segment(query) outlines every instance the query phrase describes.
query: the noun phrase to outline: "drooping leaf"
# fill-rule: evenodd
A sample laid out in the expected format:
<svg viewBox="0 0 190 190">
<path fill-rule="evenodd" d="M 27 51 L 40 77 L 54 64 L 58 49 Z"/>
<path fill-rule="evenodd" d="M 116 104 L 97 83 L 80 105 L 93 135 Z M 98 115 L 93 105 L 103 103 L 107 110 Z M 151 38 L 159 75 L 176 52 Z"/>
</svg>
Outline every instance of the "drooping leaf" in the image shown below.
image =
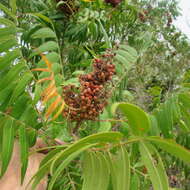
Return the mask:
<svg viewBox="0 0 190 190">
<path fill-rule="evenodd" d="M 83 176 L 84 180 L 83 183 L 82 190 L 97 190 L 95 189 L 107 190 L 109 182 L 109 178 L 110 172 L 107 159 L 106 158 L 103 153 L 99 152 L 95 153 L 89 152 L 87 154 L 86 152 L 83 161 Z"/>
<path fill-rule="evenodd" d="M 0 9 L 3 11 L 9 16 L 15 20 L 16 20 L 16 16 L 6 7 L 2 4 L 0 2 Z"/>
<path fill-rule="evenodd" d="M 21 166 L 22 164 L 21 169 L 21 184 L 23 183 L 27 168 L 28 164 L 28 150 L 29 152 L 28 145 L 28 139 L 26 130 L 25 126 L 20 126 L 19 129 L 19 138 L 20 146 L 20 150 Z"/>
<path fill-rule="evenodd" d="M 9 162 L 10 162 L 13 150 L 14 140 L 14 120 L 10 119 L 8 119 L 5 124 L 3 128 L 3 133 L 2 148 L 2 152 L 1 169 L 1 178 L 4 175 L 7 169 Z"/>
<path fill-rule="evenodd" d="M 6 18 L 0 17 L 0 23 L 7 26 L 15 26 L 15 23 L 10 20 Z"/>
<path fill-rule="evenodd" d="M 154 190 L 169 190 L 169 188 L 166 176 L 165 171 L 164 171 L 159 159 L 161 158 L 158 158 L 156 153 L 152 151 L 152 149 L 149 145 L 142 141 L 139 143 L 139 147 L 141 155 L 142 160 L 144 164 L 148 171 L 148 173 L 150 177 Z"/>
<path fill-rule="evenodd" d="M 68 164 L 73 160 L 81 153 L 87 149 L 88 149 L 93 146 L 95 145 L 93 144 L 89 144 L 91 145 L 86 145 L 82 147 L 76 151 L 69 155 L 68 156 L 68 157 L 61 161 L 63 162 L 58 166 L 53 174 L 49 184 L 48 186 L 48 190 L 52 190 L 53 188 L 53 186 L 56 181 L 56 180 L 60 175 Z"/>
<path fill-rule="evenodd" d="M 129 190 L 130 188 L 130 161 L 128 153 L 126 149 L 122 145 L 119 149 L 119 151 L 116 156 L 110 154 L 110 160 L 111 170 L 112 182 L 113 190 Z"/>
<path fill-rule="evenodd" d="M 140 188 L 140 180 L 137 174 L 135 172 L 131 178 L 130 186 L 130 190 L 139 190 Z"/>
</svg>

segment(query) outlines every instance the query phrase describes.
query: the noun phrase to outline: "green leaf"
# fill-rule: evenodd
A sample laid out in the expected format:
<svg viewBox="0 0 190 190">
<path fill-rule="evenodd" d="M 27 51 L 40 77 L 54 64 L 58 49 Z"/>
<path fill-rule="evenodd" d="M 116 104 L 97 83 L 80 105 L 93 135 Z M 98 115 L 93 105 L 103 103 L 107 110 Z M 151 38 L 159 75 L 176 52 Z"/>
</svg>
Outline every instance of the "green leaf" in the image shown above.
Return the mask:
<svg viewBox="0 0 190 190">
<path fill-rule="evenodd" d="M 125 59 L 128 63 L 132 63 L 136 62 L 137 58 L 138 57 L 133 57 L 131 54 L 126 51 L 122 50 L 117 50 L 116 53 L 121 56 L 125 58 Z"/>
<path fill-rule="evenodd" d="M 117 54 L 115 57 L 115 59 L 119 62 L 123 64 L 123 67 L 124 65 L 126 69 L 130 69 L 131 65 L 129 61 L 127 60 L 122 56 Z"/>
<path fill-rule="evenodd" d="M 16 39 L 8 39 L 10 40 L 6 40 L 5 42 L 0 43 L 0 53 L 5 52 L 7 52 L 11 47 L 12 49 L 12 47 L 17 45 L 17 43 Z"/>
<path fill-rule="evenodd" d="M 0 91 L 0 105 L 7 102 L 8 103 L 10 99 L 10 97 L 15 85 L 15 83 L 11 83 L 11 84 L 1 90 Z"/>
<path fill-rule="evenodd" d="M 182 130 L 183 132 L 188 133 L 190 132 L 190 129 L 183 120 L 180 120 L 179 122 L 179 126 Z"/>
<path fill-rule="evenodd" d="M 13 14 L 16 14 L 16 10 L 17 8 L 16 1 L 18 0 L 9 0 L 10 8 L 11 6 Z"/>
<path fill-rule="evenodd" d="M 19 129 L 19 138 L 20 146 L 20 150 L 21 166 L 22 164 L 21 169 L 21 184 L 23 183 L 27 168 L 28 164 L 28 150 L 29 152 L 28 140 L 25 126 L 20 126 Z"/>
<path fill-rule="evenodd" d="M 12 26 L 16 27 L 15 23 L 8 19 L 4 18 L 1 18 L 0 16 L 0 23 L 7 26 L 11 26 L 14 27 Z"/>
<path fill-rule="evenodd" d="M 1 169 L 1 177 L 3 176 L 7 169 L 9 162 L 10 162 L 13 150 L 14 140 L 14 121 L 12 119 L 8 119 L 5 124 L 3 130 L 3 135 L 2 148 L 2 152 Z"/>
<path fill-rule="evenodd" d="M 46 42 L 36 49 L 36 51 L 31 54 L 30 57 L 30 58 L 34 56 L 44 52 L 49 51 L 57 50 L 58 48 L 58 44 L 56 42 L 52 41 L 47 41 L 49 42 Z"/>
<path fill-rule="evenodd" d="M 133 48 L 127 45 L 119 45 L 120 50 L 121 49 L 124 49 L 126 51 L 133 57 L 137 59 L 138 55 L 136 50 Z"/>
<path fill-rule="evenodd" d="M 157 155 L 155 155 L 155 152 L 153 152 L 151 147 L 146 143 L 142 141 L 139 143 L 139 147 L 142 160 L 148 171 L 148 173 L 150 177 L 154 190 L 169 190 L 169 188 L 165 172 L 162 166 L 161 164 L 160 166 L 160 160 L 156 160 L 161 158 L 157 158 Z"/>
<path fill-rule="evenodd" d="M 100 20 L 98 20 L 98 22 L 100 26 L 100 28 L 104 36 L 106 42 L 107 48 L 112 48 L 112 45 L 110 41 L 107 33 L 105 29 Z"/>
<path fill-rule="evenodd" d="M 38 116 L 36 111 L 33 107 L 33 105 L 29 104 L 28 103 L 25 107 L 23 114 L 20 116 L 20 120 L 22 121 L 27 125 L 31 127 L 36 128 L 38 124 L 37 120 Z"/>
<path fill-rule="evenodd" d="M 50 151 L 45 158 L 41 161 L 39 170 L 38 170 L 36 174 L 32 177 L 27 186 L 31 183 L 32 183 L 31 189 L 34 190 L 41 180 L 49 171 L 50 167 L 51 164 L 54 159 L 54 158 L 57 154 L 58 153 L 59 153 L 61 149 L 59 148 L 58 147 L 57 149 Z"/>
<path fill-rule="evenodd" d="M 183 105 L 184 106 L 189 109 L 190 109 L 190 94 L 188 93 L 183 93 L 179 94 L 178 98 L 179 100 Z"/>
<path fill-rule="evenodd" d="M 142 109 L 135 105 L 127 103 L 115 103 L 112 107 L 112 112 L 115 113 L 117 109 L 121 110 L 122 112 L 126 117 L 131 128 L 131 132 L 132 131 L 134 135 L 142 135 L 148 132 L 150 128 L 150 121 L 148 115 Z"/>
<path fill-rule="evenodd" d="M 52 53 L 48 53 L 46 56 L 46 57 L 49 61 L 53 63 L 54 66 L 54 63 L 59 62 L 59 58 L 60 58 L 59 54 L 55 52 L 50 52 Z M 46 67 L 45 63 L 43 59 L 41 59 L 37 64 L 39 68 L 41 68 Z"/>
<path fill-rule="evenodd" d="M 30 97 L 27 95 L 25 94 L 19 97 L 18 98 L 13 107 L 11 114 L 11 116 L 17 119 L 19 119 L 21 115 L 25 112 L 26 106 L 26 105 L 31 103 L 29 101 Z"/>
<path fill-rule="evenodd" d="M 186 149 L 172 140 L 163 139 L 159 137 L 147 137 L 146 139 L 154 143 L 159 147 L 165 151 L 173 155 L 187 163 L 190 163 L 190 151 L 187 149 Z"/>
<path fill-rule="evenodd" d="M 113 190 L 129 190 L 130 188 L 130 161 L 128 153 L 126 149 L 125 149 L 122 145 L 119 150 L 119 151 L 116 156 L 110 154 L 111 173 L 112 179 Z"/>
<path fill-rule="evenodd" d="M 54 24 L 52 23 L 51 19 L 44 15 L 40 13 L 29 13 L 29 15 L 31 15 L 35 17 L 39 18 L 46 23 L 48 23 L 52 25 Z"/>
<path fill-rule="evenodd" d="M 165 103 L 160 106 L 159 111 L 158 109 L 155 113 L 155 115 L 157 119 L 159 128 L 160 128 L 164 136 L 164 137 L 168 138 L 172 138 L 173 134 L 172 135 L 172 130 L 174 123 L 175 122 L 177 121 L 179 117 L 178 108 L 175 97 L 171 97 L 173 98 L 168 99 Z"/>
<path fill-rule="evenodd" d="M 62 162 L 57 168 L 53 174 L 48 186 L 48 190 L 52 190 L 53 188 L 53 186 L 56 181 L 56 180 L 60 175 L 68 164 L 73 160 L 81 153 L 87 149 L 88 149 L 93 146 L 95 145 L 93 144 L 89 144 L 91 145 L 86 145 L 83 147 L 82 147 L 76 151 L 69 155 L 68 156 L 68 157 L 63 160 L 62 161 Z"/>
<path fill-rule="evenodd" d="M 17 77 L 18 75 L 22 70 L 25 66 L 23 65 L 25 64 L 19 63 L 17 64 L 11 68 L 7 74 L 5 75 L 1 81 L 0 85 L 0 89 L 2 89 L 9 85 L 13 82 L 15 82 L 15 79 L 19 79 Z"/>
<path fill-rule="evenodd" d="M 40 29 L 33 34 L 32 37 L 32 38 L 36 39 L 37 38 L 42 38 L 40 39 L 47 38 L 56 38 L 56 34 L 53 32 L 55 31 L 53 31 L 49 28 L 42 28 Z"/>
<path fill-rule="evenodd" d="M 5 13 L 9 16 L 13 18 L 15 20 L 16 20 L 16 16 L 6 7 L 2 4 L 0 2 L 0 8 L 3 12 L 4 10 L 4 14 Z"/>
<path fill-rule="evenodd" d="M 15 35 L 16 33 L 16 27 L 11 27 L 13 26 L 10 27 L 0 28 L 0 36 L 2 37 L 10 35 Z"/>
<path fill-rule="evenodd" d="M 98 130 L 98 132 L 103 132 L 110 131 L 111 127 L 111 122 L 107 121 L 103 122 L 100 122 L 100 126 Z M 100 120 L 105 120 L 109 118 L 109 114 L 108 114 L 107 110 L 103 110 L 105 111 L 100 115 Z"/>
<path fill-rule="evenodd" d="M 3 56 L 1 60 L 0 58 L 0 70 L 2 70 L 10 66 L 12 61 L 13 61 L 18 57 L 21 55 L 20 52 L 20 50 L 18 49 L 14 49 L 14 50 L 7 53 L 5 53 L 7 54 Z"/>
<path fill-rule="evenodd" d="M 117 132 L 102 132 L 104 133 L 99 133 L 91 135 L 81 139 L 68 147 L 59 154 L 53 162 L 51 168 L 51 172 L 52 174 L 55 168 L 56 170 L 56 168 L 59 164 L 63 160 L 67 158 L 67 156 L 80 149 L 87 144 L 100 143 L 106 143 L 110 142 L 111 143 L 118 142 L 122 139 L 123 135 L 121 133 Z"/>
<path fill-rule="evenodd" d="M 134 174 L 131 178 L 130 186 L 130 190 L 140 190 L 140 181 L 138 176 L 135 172 Z"/>
<path fill-rule="evenodd" d="M 107 190 L 109 182 L 109 178 L 110 172 L 108 162 L 105 156 L 100 152 L 95 153 L 91 152 L 86 152 L 84 156 L 83 163 L 83 176 L 84 180 L 83 183 L 82 190 L 97 190 L 95 189 Z"/>
<path fill-rule="evenodd" d="M 19 82 L 18 82 L 17 86 L 16 86 L 12 96 L 11 99 L 11 101 L 13 101 L 20 95 L 24 92 L 26 87 L 28 83 L 32 80 L 33 76 L 30 72 L 26 72 Z"/>
</svg>

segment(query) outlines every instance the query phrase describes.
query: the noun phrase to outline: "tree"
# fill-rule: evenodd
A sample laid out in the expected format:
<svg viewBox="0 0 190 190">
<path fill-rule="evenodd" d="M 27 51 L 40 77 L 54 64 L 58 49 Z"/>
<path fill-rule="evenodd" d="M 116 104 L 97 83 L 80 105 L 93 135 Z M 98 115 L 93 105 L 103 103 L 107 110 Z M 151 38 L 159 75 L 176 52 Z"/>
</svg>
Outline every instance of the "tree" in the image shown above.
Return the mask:
<svg viewBox="0 0 190 190">
<path fill-rule="evenodd" d="M 105 1 L 48 1 L 24 1 L 18 0 L 0 3 L 0 8 L 3 12 L 0 22 L 0 48 L 0 123 L 1 176 L 5 173 L 11 157 L 15 138 L 19 137 L 21 154 L 21 173 L 23 182 L 27 166 L 29 148 L 34 145 L 37 137 L 41 137 L 51 145 L 47 147 L 48 153 L 42 161 L 38 171 L 31 181 L 33 190 L 45 175 L 50 174 L 48 189 L 93 189 L 110 190 L 148 188 L 152 187 L 156 190 L 164 190 L 169 189 L 169 184 L 162 160 L 160 155 L 165 151 L 180 159 L 185 163 L 189 163 L 190 154 L 188 150 L 168 138 L 175 139 L 175 134 L 180 125 L 182 130 L 189 133 L 189 101 L 188 91 L 181 91 L 182 87 L 171 97 L 167 97 L 165 92 L 173 93 L 176 86 L 181 83 L 181 76 L 185 73 L 179 71 L 179 63 L 184 60 L 184 69 L 187 68 L 189 44 L 171 24 L 171 20 L 178 15 L 176 2 L 170 1 L 155 2 L 133 1 Z M 163 101 L 153 102 L 145 106 L 146 111 L 151 109 L 152 113 L 145 112 L 139 107 L 133 104 L 133 97 L 129 91 L 139 81 L 139 86 L 146 80 L 146 84 L 142 91 L 138 86 L 135 91 L 143 92 L 147 88 L 154 87 L 154 79 L 158 82 L 163 75 L 169 75 L 165 70 L 172 67 L 172 77 L 167 77 L 158 87 L 165 91 Z M 164 64 L 166 59 L 169 63 L 158 66 L 156 57 L 160 57 Z M 155 68 L 159 68 L 161 72 L 159 76 L 151 71 Z M 136 97 L 137 104 L 141 105 L 145 103 Z M 153 60 L 153 63 L 145 65 L 145 60 Z M 58 146 L 56 138 L 65 143 Z M 164 46 L 169 46 L 169 56 L 164 54 L 168 51 Z M 114 103 L 128 100 L 132 103 Z M 146 179 L 144 183 L 140 182 L 142 177 Z M 172 55 L 177 51 L 177 56 Z M 146 77 L 144 73 L 150 73 Z M 163 16 L 163 21 L 159 19 Z"/>
</svg>

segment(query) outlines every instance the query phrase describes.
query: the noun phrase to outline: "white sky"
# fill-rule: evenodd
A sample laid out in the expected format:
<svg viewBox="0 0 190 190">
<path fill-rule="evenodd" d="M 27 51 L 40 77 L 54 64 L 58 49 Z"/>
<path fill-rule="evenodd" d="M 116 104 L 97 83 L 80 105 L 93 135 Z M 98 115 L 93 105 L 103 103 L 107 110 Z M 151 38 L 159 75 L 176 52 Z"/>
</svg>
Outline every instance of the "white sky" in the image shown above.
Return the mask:
<svg viewBox="0 0 190 190">
<path fill-rule="evenodd" d="M 181 13 L 182 15 L 178 17 L 178 19 L 174 22 L 177 28 L 178 28 L 184 33 L 188 36 L 189 40 L 190 38 L 190 0 L 177 0 L 179 1 L 179 5 L 181 9 Z"/>
</svg>

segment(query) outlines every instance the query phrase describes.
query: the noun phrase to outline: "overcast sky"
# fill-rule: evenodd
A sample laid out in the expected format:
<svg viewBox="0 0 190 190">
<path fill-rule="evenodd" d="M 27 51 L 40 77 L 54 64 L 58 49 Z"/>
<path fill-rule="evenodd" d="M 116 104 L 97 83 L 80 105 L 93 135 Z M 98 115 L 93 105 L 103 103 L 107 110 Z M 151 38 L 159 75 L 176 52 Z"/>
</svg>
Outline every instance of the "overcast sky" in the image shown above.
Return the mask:
<svg viewBox="0 0 190 190">
<path fill-rule="evenodd" d="M 182 32 L 186 34 L 189 38 L 190 40 L 190 0 L 178 0 L 179 2 L 179 7 L 180 5 L 182 15 L 176 20 L 178 21 L 175 21 L 176 28 L 177 26 Z"/>
</svg>

